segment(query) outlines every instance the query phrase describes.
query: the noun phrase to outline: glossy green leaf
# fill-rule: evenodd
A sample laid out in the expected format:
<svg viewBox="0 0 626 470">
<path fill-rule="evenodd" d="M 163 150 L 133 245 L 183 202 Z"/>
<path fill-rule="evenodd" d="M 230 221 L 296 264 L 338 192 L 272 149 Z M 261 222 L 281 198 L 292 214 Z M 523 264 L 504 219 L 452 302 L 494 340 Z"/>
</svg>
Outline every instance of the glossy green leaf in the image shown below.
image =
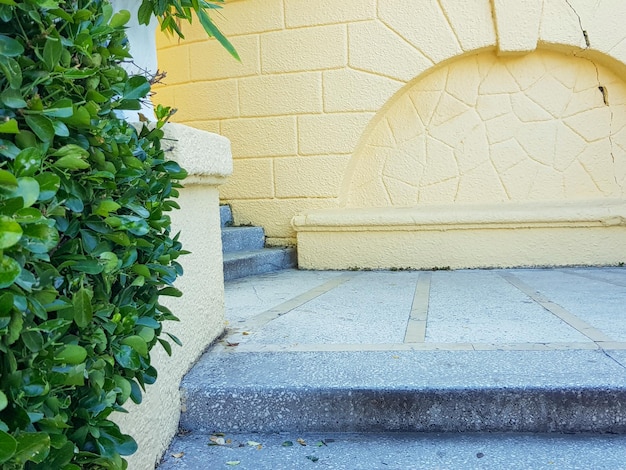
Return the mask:
<svg viewBox="0 0 626 470">
<path fill-rule="evenodd" d="M 55 196 L 57 192 L 60 187 L 60 180 L 59 176 L 55 174 L 50 172 L 42 173 L 35 176 L 35 178 L 39 184 L 40 188 L 39 201 L 47 201 L 51 199 Z"/>
<path fill-rule="evenodd" d="M 111 212 L 115 212 L 122 207 L 121 205 L 111 199 L 106 199 L 108 200 L 103 200 L 98 203 L 93 209 L 93 213 L 104 217 L 108 217 Z"/>
<path fill-rule="evenodd" d="M 7 191 L 14 191 L 17 187 L 18 183 L 17 182 L 17 178 L 11 173 L 5 170 L 0 170 L 0 190 Z"/>
<path fill-rule="evenodd" d="M 48 70 L 52 71 L 59 63 L 63 49 L 63 46 L 60 39 L 52 36 L 48 36 L 45 43 L 43 52 L 43 56 L 44 62 Z"/>
<path fill-rule="evenodd" d="M 23 227 L 23 236 L 20 244 L 33 253 L 46 253 L 56 247 L 59 242 L 59 233 L 55 227 L 44 224 L 28 224 Z"/>
<path fill-rule="evenodd" d="M 11 88 L 6 88 L 0 95 L 0 100 L 3 104 L 9 108 L 19 109 L 20 108 L 26 108 L 27 104 L 19 90 Z"/>
<path fill-rule="evenodd" d="M 60 121 L 55 120 L 54 122 L 53 120 L 53 125 L 56 137 L 57 136 L 63 137 L 67 137 L 70 135 L 69 130 L 66 124 Z"/>
<path fill-rule="evenodd" d="M 52 155 L 58 157 L 64 157 L 69 156 L 83 158 L 87 157 L 89 154 L 89 152 L 83 148 L 75 144 L 68 144 L 55 151 Z"/>
<path fill-rule="evenodd" d="M 87 326 L 92 321 L 93 311 L 91 301 L 92 296 L 91 292 L 84 288 L 81 288 L 78 292 L 74 294 L 72 301 L 73 309 L 73 318 L 78 327 L 83 328 Z"/>
<path fill-rule="evenodd" d="M 29 461 L 40 463 L 44 461 L 48 454 L 50 449 L 50 436 L 46 433 L 25 433 L 17 436 L 17 447 L 15 453 L 15 460 L 20 463 L 25 463 Z"/>
<path fill-rule="evenodd" d="M 10 159 L 14 159 L 21 150 L 12 142 L 8 140 L 0 139 L 0 154 Z"/>
<path fill-rule="evenodd" d="M 78 107 L 74 107 L 72 115 L 66 118 L 62 118 L 64 123 L 78 128 L 85 128 L 91 126 L 91 116 L 89 112 L 82 106 Z M 83 78 L 84 77 L 78 77 L 74 79 Z"/>
<path fill-rule="evenodd" d="M 13 457 L 17 448 L 17 442 L 13 436 L 4 431 L 0 430 L 0 464 L 4 463 Z"/>
<path fill-rule="evenodd" d="M 24 50 L 23 46 L 16 40 L 12 38 L 5 35 L 0 35 L 0 55 L 8 57 L 17 57 L 23 54 Z"/>
<path fill-rule="evenodd" d="M 56 102 L 51 106 L 43 110 L 43 114 L 47 116 L 54 117 L 64 118 L 69 117 L 73 115 L 73 107 L 71 99 L 61 99 Z"/>
<path fill-rule="evenodd" d="M 121 10 L 113 15 L 108 25 L 113 28 L 119 28 L 127 24 L 131 16 L 129 10 Z"/>
<path fill-rule="evenodd" d="M 1 411 L 6 408 L 8 404 L 8 400 L 4 392 L 0 391 L 0 411 Z"/>
<path fill-rule="evenodd" d="M 18 243 L 22 236 L 23 231 L 21 226 L 13 219 L 5 216 L 0 216 L 0 250 L 8 248 Z"/>
<path fill-rule="evenodd" d="M 5 121 L 0 124 L 0 133 L 11 134 L 15 134 L 19 133 L 19 129 L 17 121 L 14 119 L 10 119 L 6 121 Z"/>
<path fill-rule="evenodd" d="M 30 207 L 38 200 L 40 192 L 39 184 L 35 178 L 29 177 L 21 177 L 17 179 L 18 187 L 11 193 L 11 197 L 15 198 L 20 197 L 23 199 L 23 207 Z"/>
<path fill-rule="evenodd" d="M 122 344 L 127 345 L 131 347 L 140 355 L 147 358 L 148 352 L 148 347 L 146 342 L 141 336 L 137 335 L 133 335 L 123 339 L 121 342 Z"/>
<path fill-rule="evenodd" d="M 122 345 L 119 350 L 115 355 L 116 361 L 124 368 L 132 370 L 138 370 L 141 366 L 141 362 L 139 354 L 135 349 L 128 345 Z"/>
<path fill-rule="evenodd" d="M 85 361 L 87 354 L 87 350 L 79 345 L 70 344 L 64 346 L 54 354 L 54 360 L 57 362 L 67 364 L 79 364 Z"/>
<path fill-rule="evenodd" d="M 126 83 L 123 94 L 123 100 L 134 100 L 142 98 L 147 95 L 150 90 L 150 84 L 144 76 L 136 75 L 130 78 Z"/>
<path fill-rule="evenodd" d="M 17 61 L 11 58 L 0 55 L 0 70 L 2 71 L 9 82 L 10 88 L 17 90 L 21 87 L 23 79 L 22 71 Z"/>
<path fill-rule="evenodd" d="M 43 337 L 39 331 L 33 330 L 27 330 L 22 332 L 21 336 L 22 340 L 27 348 L 32 352 L 37 353 L 42 349 L 44 341 Z"/>
<path fill-rule="evenodd" d="M 118 269 L 119 265 L 121 264 L 116 254 L 112 252 L 104 252 L 99 255 L 100 261 L 103 267 L 103 271 L 107 274 L 113 272 Z"/>
<path fill-rule="evenodd" d="M 82 158 L 78 156 L 74 155 L 67 155 L 56 160 L 53 164 L 54 167 L 63 169 L 74 170 L 78 170 L 90 168 L 90 164 Z"/>
<path fill-rule="evenodd" d="M 15 171 L 18 176 L 33 176 L 41 167 L 43 156 L 41 150 L 31 147 L 23 150 L 15 157 Z"/>
<path fill-rule="evenodd" d="M 45 116 L 41 115 L 26 115 L 25 118 L 26 123 L 30 128 L 41 140 L 45 142 L 49 142 L 53 139 L 55 134 L 55 130 L 53 124 L 51 120 Z"/>
</svg>

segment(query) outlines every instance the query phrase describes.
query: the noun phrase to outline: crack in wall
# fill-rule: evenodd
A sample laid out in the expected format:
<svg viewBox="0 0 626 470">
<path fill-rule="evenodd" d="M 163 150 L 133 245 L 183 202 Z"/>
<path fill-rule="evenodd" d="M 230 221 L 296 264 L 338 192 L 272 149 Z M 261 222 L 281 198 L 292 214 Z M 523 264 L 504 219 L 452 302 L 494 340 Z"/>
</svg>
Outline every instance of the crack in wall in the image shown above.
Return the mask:
<svg viewBox="0 0 626 470">
<path fill-rule="evenodd" d="M 619 186 L 619 184 L 615 170 L 616 161 L 615 160 L 613 134 L 614 113 L 609 103 L 609 97 L 608 88 L 601 83 L 599 71 L 597 64 L 593 60 L 586 57 L 582 57 L 574 52 L 574 56 L 586 59 L 594 66 L 598 84 L 598 89 L 602 95 L 603 102 L 605 106 L 609 107 L 610 115 L 608 139 L 610 147 L 610 154 L 614 169 L 613 174 L 614 181 L 617 186 Z M 585 50 L 589 49 L 591 45 L 587 30 L 584 29 L 581 16 L 578 13 L 569 0 L 565 0 L 565 2 L 571 10 L 576 16 L 586 45 Z"/>
</svg>

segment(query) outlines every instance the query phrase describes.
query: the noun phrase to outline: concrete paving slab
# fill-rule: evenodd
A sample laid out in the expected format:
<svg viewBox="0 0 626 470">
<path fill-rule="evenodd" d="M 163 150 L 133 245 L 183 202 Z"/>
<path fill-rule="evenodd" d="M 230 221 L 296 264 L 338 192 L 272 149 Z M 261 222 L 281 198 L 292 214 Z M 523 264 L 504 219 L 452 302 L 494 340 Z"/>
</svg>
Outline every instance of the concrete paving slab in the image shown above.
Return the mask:
<svg viewBox="0 0 626 470">
<path fill-rule="evenodd" d="M 538 269 L 536 270 L 515 270 L 511 271 L 514 275 L 543 295 L 566 310 L 602 332 L 614 341 L 626 342 L 626 289 L 622 286 L 603 281 L 580 276 L 580 270 L 573 271 L 577 274 L 571 274 L 568 270 L 556 270 Z M 588 272 L 594 276 L 608 276 L 615 272 L 619 274 L 619 270 L 606 271 L 595 269 Z"/>
<path fill-rule="evenodd" d="M 413 299 L 413 295 L 419 274 L 414 272 L 368 272 L 357 275 L 348 281 L 294 309 L 268 324 L 262 329 L 249 337 L 249 342 L 265 344 L 310 343 L 320 344 L 331 343 L 342 343 L 346 344 L 359 343 L 402 343 L 404 338 Z"/>
<path fill-rule="evenodd" d="M 249 434 L 228 434 L 222 437 L 230 443 L 223 446 L 209 446 L 210 434 L 195 433 L 177 439 L 168 450 L 160 470 L 195 470 L 231 468 L 246 470 L 282 470 L 327 468 L 336 470 L 475 469 L 487 470 L 568 469 L 622 469 L 626 460 L 626 436 L 495 434 L 465 434 L 371 433 L 355 434 L 326 432 L 322 433 Z M 299 445 L 298 438 L 307 445 Z"/>
<path fill-rule="evenodd" d="M 230 324 L 234 326 L 239 322 L 243 322 L 249 318 L 265 311 L 314 288 L 329 280 L 341 275 L 341 272 L 333 271 L 301 271 L 291 269 L 230 281 L 225 285 L 225 315 Z"/>
<path fill-rule="evenodd" d="M 431 285 L 426 338 L 426 342 L 450 342 L 502 343 L 521 342 L 537 343 L 558 342 L 587 342 L 592 341 L 546 310 L 523 293 L 499 276 L 497 271 L 455 271 L 455 272 L 433 272 Z"/>
</svg>

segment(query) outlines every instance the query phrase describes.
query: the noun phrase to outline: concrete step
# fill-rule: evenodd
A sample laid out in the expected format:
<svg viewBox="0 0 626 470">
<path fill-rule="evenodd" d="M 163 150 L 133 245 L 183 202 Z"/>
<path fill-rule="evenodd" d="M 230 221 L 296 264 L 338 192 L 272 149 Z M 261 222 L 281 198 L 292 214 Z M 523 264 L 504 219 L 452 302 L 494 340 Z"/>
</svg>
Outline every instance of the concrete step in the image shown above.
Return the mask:
<svg viewBox="0 0 626 470">
<path fill-rule="evenodd" d="M 226 226 L 221 228 L 222 248 L 223 253 L 227 253 L 259 250 L 263 248 L 265 244 L 265 238 L 264 231 L 262 227 L 245 226 L 237 227 Z"/>
<path fill-rule="evenodd" d="M 626 461 L 626 436 L 611 435 L 507 434 L 474 433 L 460 434 L 388 433 L 332 433 L 232 434 L 212 437 L 210 433 L 196 432 L 175 438 L 158 470 L 209 469 L 234 468 L 244 470 L 290 470 L 302 468 L 320 468 L 354 470 L 474 469 L 511 470 L 544 469 L 623 469 Z M 215 445 L 220 436 L 224 439 L 224 445 Z"/>
<path fill-rule="evenodd" d="M 224 280 L 227 281 L 253 275 L 266 273 L 294 267 L 296 266 L 297 261 L 295 248 L 291 247 L 278 247 L 274 248 L 265 248 L 248 251 L 241 251 L 224 253 Z"/>
<path fill-rule="evenodd" d="M 211 352 L 204 355 L 182 382 L 183 408 L 180 424 L 181 429 L 196 432 L 253 432 L 258 433 L 291 432 L 439 432 L 626 433 L 626 351 L 580 350 L 528 351 L 406 351 L 237 352 L 237 345 L 227 347 L 231 352 Z"/>
</svg>

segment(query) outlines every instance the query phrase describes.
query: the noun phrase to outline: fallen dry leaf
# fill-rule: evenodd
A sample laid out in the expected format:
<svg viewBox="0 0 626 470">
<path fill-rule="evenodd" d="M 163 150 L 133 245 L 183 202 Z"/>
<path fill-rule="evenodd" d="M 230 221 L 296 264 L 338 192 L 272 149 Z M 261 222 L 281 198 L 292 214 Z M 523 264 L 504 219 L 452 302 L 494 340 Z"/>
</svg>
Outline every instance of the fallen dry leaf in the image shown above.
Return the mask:
<svg viewBox="0 0 626 470">
<path fill-rule="evenodd" d="M 298 438 L 297 441 L 301 446 L 305 446 L 307 445 L 305 440 L 301 438 Z"/>
<path fill-rule="evenodd" d="M 242 335 L 246 335 L 244 336 L 250 335 L 250 333 L 246 331 L 242 332 Z"/>
<path fill-rule="evenodd" d="M 184 456 L 184 452 L 179 452 L 181 453 L 177 453 L 171 454 L 172 456 L 173 457 L 177 459 L 182 458 Z"/>
<path fill-rule="evenodd" d="M 227 460 L 226 465 L 232 466 L 235 466 L 240 464 L 240 461 L 228 461 Z"/>
<path fill-rule="evenodd" d="M 226 443 L 224 437 L 217 436 L 215 435 L 211 435 L 209 439 L 211 443 L 208 445 L 215 445 L 224 446 Z"/>
<path fill-rule="evenodd" d="M 229 347 L 234 347 L 239 345 L 241 343 L 236 343 L 228 342 L 227 340 L 226 345 Z"/>
</svg>

